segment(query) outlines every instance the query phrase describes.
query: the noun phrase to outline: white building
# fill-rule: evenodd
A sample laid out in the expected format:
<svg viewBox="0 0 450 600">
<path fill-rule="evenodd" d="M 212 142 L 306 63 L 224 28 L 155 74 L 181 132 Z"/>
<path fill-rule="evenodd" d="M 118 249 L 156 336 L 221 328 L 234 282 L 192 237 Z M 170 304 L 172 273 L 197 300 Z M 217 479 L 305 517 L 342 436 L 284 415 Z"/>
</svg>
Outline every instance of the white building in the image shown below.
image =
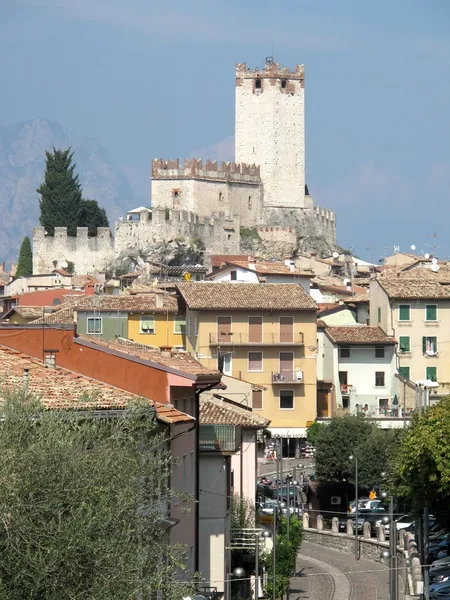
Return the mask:
<svg viewBox="0 0 450 600">
<path fill-rule="evenodd" d="M 370 416 L 377 418 L 400 416 L 401 409 L 398 405 L 395 355 L 396 340 L 388 336 L 380 328 L 355 324 L 351 326 L 323 326 L 318 329 L 318 356 L 317 360 L 318 380 L 332 382 L 334 386 L 336 405 L 355 413 L 361 411 Z"/>
</svg>

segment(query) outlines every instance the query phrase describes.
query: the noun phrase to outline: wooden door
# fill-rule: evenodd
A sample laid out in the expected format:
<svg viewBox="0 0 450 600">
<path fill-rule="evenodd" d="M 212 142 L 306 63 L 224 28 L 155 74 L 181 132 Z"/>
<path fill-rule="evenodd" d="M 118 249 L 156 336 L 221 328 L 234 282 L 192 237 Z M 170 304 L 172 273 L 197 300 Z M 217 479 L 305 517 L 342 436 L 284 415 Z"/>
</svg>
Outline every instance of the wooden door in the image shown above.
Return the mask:
<svg viewBox="0 0 450 600">
<path fill-rule="evenodd" d="M 219 316 L 217 321 L 218 329 L 217 335 L 219 343 L 229 343 L 232 341 L 231 328 L 231 316 Z"/>
<path fill-rule="evenodd" d="M 261 343 L 263 340 L 262 336 L 263 330 L 263 322 L 262 317 L 254 316 L 249 317 L 249 343 Z"/>
<path fill-rule="evenodd" d="M 292 352 L 281 352 L 280 355 L 280 372 L 284 380 L 291 381 L 293 380 L 293 376 L 294 366 L 293 364 L 294 360 L 294 356 Z"/>
<path fill-rule="evenodd" d="M 293 343 L 293 317 L 289 316 L 281 316 L 280 319 L 280 343 Z"/>
</svg>

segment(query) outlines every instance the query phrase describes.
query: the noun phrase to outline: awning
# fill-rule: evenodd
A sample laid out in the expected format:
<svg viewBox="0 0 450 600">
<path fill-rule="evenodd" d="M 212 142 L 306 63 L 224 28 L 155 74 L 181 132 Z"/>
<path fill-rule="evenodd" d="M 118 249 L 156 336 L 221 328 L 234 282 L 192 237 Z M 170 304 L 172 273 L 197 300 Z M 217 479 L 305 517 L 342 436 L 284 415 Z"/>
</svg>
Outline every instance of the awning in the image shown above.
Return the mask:
<svg viewBox="0 0 450 600">
<path fill-rule="evenodd" d="M 284 428 L 270 427 L 269 430 L 273 437 L 277 435 L 283 438 L 306 438 L 307 427 L 289 428 Z"/>
</svg>

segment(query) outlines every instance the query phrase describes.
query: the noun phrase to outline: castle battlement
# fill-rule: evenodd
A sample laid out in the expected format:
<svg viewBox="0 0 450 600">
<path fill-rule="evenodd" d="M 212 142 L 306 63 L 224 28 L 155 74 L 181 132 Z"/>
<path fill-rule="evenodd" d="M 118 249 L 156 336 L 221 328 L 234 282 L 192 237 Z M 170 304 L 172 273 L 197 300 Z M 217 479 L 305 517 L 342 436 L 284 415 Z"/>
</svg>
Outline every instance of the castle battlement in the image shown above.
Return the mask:
<svg viewBox="0 0 450 600">
<path fill-rule="evenodd" d="M 246 63 L 236 63 L 236 81 L 244 79 L 265 79 L 269 78 L 276 79 L 282 79 L 304 81 L 305 73 L 304 65 L 297 64 L 294 70 L 292 70 L 288 67 L 281 66 L 280 62 L 275 62 L 266 59 L 264 67 L 251 69 L 247 68 Z"/>
<path fill-rule="evenodd" d="M 88 236 L 88 227 L 77 227 L 77 231 L 76 236 L 69 236 L 67 232 L 67 227 L 54 227 L 54 236 L 49 236 L 46 232 L 44 227 L 35 227 L 33 231 L 33 240 L 49 240 L 49 244 L 54 243 L 51 241 L 55 239 L 82 240 L 109 240 L 111 237 L 111 230 L 107 227 L 97 227 L 97 236 Z"/>
<path fill-rule="evenodd" d="M 152 179 L 201 179 L 221 181 L 231 181 L 239 183 L 255 184 L 259 185 L 261 181 L 259 166 L 252 164 L 229 162 L 222 161 L 222 162 L 207 160 L 203 165 L 203 159 L 184 159 L 184 164 L 180 165 L 180 159 L 171 160 L 155 159 L 152 160 Z"/>
</svg>

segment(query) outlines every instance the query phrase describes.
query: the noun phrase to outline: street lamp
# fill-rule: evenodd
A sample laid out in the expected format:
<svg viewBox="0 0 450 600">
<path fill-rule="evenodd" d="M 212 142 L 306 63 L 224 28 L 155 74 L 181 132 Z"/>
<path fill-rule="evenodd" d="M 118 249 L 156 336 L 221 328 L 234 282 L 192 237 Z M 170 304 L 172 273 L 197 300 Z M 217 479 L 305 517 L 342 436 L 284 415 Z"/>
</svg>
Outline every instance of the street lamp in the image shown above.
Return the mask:
<svg viewBox="0 0 450 600">
<path fill-rule="evenodd" d="M 277 506 L 274 506 L 273 515 L 273 548 L 272 555 L 273 553 L 272 578 L 272 596 L 273 600 L 277 600 L 276 597 L 276 547 L 277 525 Z"/>
<path fill-rule="evenodd" d="M 255 596 L 254 600 L 258 600 L 260 598 L 259 591 L 260 593 L 259 578 L 259 542 L 261 537 L 266 539 L 272 537 L 272 533 L 268 530 L 261 531 L 257 531 L 255 537 Z"/>
<path fill-rule="evenodd" d="M 394 499 L 391 494 L 390 498 L 386 492 L 382 492 L 381 496 L 386 499 L 389 497 L 389 516 L 384 516 L 382 519 L 383 526 L 389 524 L 389 551 L 385 550 L 383 551 L 385 554 L 384 558 L 389 558 L 389 594 L 390 600 L 397 600 L 398 592 L 397 565 L 397 557 L 396 553 L 397 539 L 397 531 L 396 522 L 394 518 Z"/>
<path fill-rule="evenodd" d="M 350 455 L 348 460 L 353 461 L 354 459 L 355 467 L 355 560 L 359 560 L 358 534 L 358 524 L 359 526 L 358 519 L 358 461 L 356 456 Z"/>
</svg>

